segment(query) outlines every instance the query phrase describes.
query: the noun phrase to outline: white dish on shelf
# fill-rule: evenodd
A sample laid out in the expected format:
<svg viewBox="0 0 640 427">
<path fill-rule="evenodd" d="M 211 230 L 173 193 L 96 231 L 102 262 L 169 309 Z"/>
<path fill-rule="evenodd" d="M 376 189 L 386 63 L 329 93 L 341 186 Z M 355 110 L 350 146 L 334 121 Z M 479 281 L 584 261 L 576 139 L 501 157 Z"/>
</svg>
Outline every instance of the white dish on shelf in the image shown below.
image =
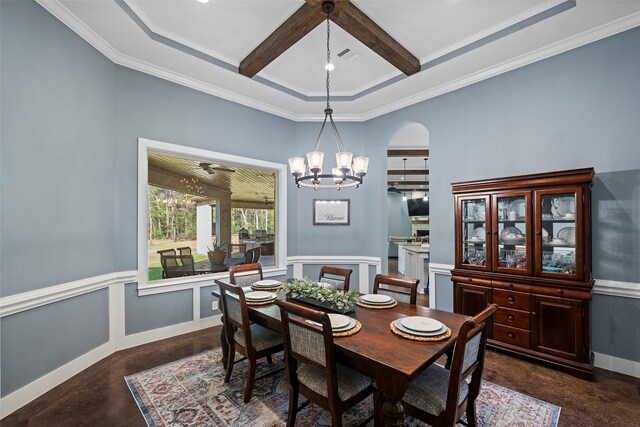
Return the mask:
<svg viewBox="0 0 640 427">
<path fill-rule="evenodd" d="M 575 219 L 575 213 L 568 213 L 563 216 L 563 219 L 571 220 Z"/>
<path fill-rule="evenodd" d="M 476 238 L 483 241 L 486 239 L 486 229 L 483 227 L 479 227 L 474 229 L 472 233 L 471 238 L 472 239 Z"/>
<path fill-rule="evenodd" d="M 565 227 L 558 231 L 557 236 L 559 238 L 564 240 L 568 243 L 572 245 L 576 244 L 575 243 L 575 227 Z"/>
<path fill-rule="evenodd" d="M 516 218 L 514 219 L 520 219 L 525 218 L 526 214 L 526 210 L 525 201 L 524 199 L 516 199 L 511 201 L 508 205 L 507 210 L 509 212 L 516 212 Z"/>
<path fill-rule="evenodd" d="M 486 214 L 485 209 L 485 205 L 484 203 L 480 203 L 475 205 L 474 211 L 474 215 L 475 219 L 480 220 L 484 220 Z"/>
</svg>

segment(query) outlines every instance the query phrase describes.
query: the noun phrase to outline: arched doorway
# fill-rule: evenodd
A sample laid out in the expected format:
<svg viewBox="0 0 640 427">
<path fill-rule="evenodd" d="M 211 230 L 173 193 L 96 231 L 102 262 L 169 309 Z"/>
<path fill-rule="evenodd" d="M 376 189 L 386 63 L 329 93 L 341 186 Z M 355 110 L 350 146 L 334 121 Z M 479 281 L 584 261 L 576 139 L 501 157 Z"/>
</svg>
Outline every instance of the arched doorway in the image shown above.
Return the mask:
<svg viewBox="0 0 640 427">
<path fill-rule="evenodd" d="M 429 149 L 429 131 L 420 123 L 409 123 L 399 130 L 390 141 L 387 150 L 387 170 L 388 270 L 389 274 L 410 277 L 416 277 L 420 279 L 419 292 L 424 294 L 428 285 L 429 237 L 428 197 L 429 193 L 428 167 Z M 428 298 L 422 296 L 417 303 L 428 306 Z"/>
</svg>

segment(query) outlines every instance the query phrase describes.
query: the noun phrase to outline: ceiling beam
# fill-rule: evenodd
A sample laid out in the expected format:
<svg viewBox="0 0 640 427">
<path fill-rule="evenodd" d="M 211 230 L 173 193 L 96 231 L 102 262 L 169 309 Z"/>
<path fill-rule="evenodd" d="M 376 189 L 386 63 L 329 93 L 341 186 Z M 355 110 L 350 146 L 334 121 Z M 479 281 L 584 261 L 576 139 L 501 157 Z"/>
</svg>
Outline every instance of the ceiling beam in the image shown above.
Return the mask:
<svg viewBox="0 0 640 427">
<path fill-rule="evenodd" d="M 387 152 L 387 157 L 416 157 L 429 158 L 429 149 L 388 149 Z"/>
<path fill-rule="evenodd" d="M 424 185 L 425 183 L 425 181 L 405 181 L 399 180 L 397 181 L 388 181 L 388 185 Z"/>
<path fill-rule="evenodd" d="M 302 6 L 241 61 L 239 68 L 239 73 L 251 78 L 301 39 L 326 19 L 326 15 L 320 7 L 312 5 L 305 2 Z"/>
<path fill-rule="evenodd" d="M 345 3 L 342 7 L 338 8 L 330 15 L 330 19 L 351 35 L 402 72 L 407 75 L 411 75 L 419 72 L 421 67 L 418 59 L 352 3 Z"/>
<path fill-rule="evenodd" d="M 405 170 L 401 169 L 394 169 L 392 170 L 387 170 L 387 175 L 394 175 L 394 176 L 398 175 L 402 176 L 403 175 L 423 175 L 427 174 L 428 176 L 428 169 L 409 169 Z"/>
</svg>

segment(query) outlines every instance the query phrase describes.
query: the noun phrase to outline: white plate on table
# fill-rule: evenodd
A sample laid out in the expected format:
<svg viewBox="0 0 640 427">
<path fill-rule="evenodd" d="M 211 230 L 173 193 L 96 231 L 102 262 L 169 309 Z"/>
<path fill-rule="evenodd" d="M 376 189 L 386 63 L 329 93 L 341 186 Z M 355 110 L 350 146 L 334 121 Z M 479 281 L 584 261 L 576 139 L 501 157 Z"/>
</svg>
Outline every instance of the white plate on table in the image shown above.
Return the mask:
<svg viewBox="0 0 640 427">
<path fill-rule="evenodd" d="M 367 294 L 360 297 L 363 302 L 371 304 L 388 304 L 392 302 L 392 298 L 390 296 L 381 294 Z"/>
<path fill-rule="evenodd" d="M 254 291 L 245 294 L 245 299 L 251 301 L 262 301 L 271 299 L 276 298 L 276 294 L 272 292 L 260 291 Z"/>
<path fill-rule="evenodd" d="M 253 283 L 252 286 L 259 287 L 274 287 L 280 284 L 281 282 L 277 280 L 267 279 L 263 280 L 260 280 Z"/>
<path fill-rule="evenodd" d="M 328 314 L 331 324 L 333 330 L 334 330 L 343 328 L 349 325 L 350 322 L 349 322 L 351 318 L 345 315 L 339 314 L 330 313 Z"/>
<path fill-rule="evenodd" d="M 419 336 L 428 337 L 441 335 L 447 331 L 446 325 L 443 325 L 441 329 L 431 332 L 419 332 L 408 328 L 402 325 L 402 317 L 393 322 L 395 327 L 401 331 L 412 335 Z"/>
<path fill-rule="evenodd" d="M 413 331 L 425 333 L 428 332 L 433 332 L 442 329 L 443 325 L 440 321 L 423 316 L 409 316 L 401 319 L 401 323 L 404 327 Z"/>
</svg>

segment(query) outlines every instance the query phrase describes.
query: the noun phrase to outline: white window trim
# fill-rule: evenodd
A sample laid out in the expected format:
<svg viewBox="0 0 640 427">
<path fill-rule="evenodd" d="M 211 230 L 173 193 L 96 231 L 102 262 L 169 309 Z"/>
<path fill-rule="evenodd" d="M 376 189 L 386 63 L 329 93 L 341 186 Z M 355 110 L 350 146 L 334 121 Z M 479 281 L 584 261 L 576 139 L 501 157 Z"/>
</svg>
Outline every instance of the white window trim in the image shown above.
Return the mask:
<svg viewBox="0 0 640 427">
<path fill-rule="evenodd" d="M 142 138 L 138 138 L 138 262 L 137 277 L 138 289 L 148 291 L 152 289 L 158 292 L 170 292 L 182 289 L 202 287 L 202 281 L 210 281 L 215 278 L 228 276 L 228 273 L 184 277 L 148 282 L 148 226 L 147 222 L 148 210 L 148 152 L 151 151 L 174 155 L 195 157 L 200 159 L 234 165 L 251 167 L 275 172 L 276 186 L 276 224 L 277 240 L 276 253 L 277 265 L 264 268 L 265 277 L 286 274 L 287 268 L 287 250 L 286 246 L 287 238 L 287 186 L 286 182 L 287 172 L 287 166 L 282 164 L 179 145 Z"/>
</svg>

